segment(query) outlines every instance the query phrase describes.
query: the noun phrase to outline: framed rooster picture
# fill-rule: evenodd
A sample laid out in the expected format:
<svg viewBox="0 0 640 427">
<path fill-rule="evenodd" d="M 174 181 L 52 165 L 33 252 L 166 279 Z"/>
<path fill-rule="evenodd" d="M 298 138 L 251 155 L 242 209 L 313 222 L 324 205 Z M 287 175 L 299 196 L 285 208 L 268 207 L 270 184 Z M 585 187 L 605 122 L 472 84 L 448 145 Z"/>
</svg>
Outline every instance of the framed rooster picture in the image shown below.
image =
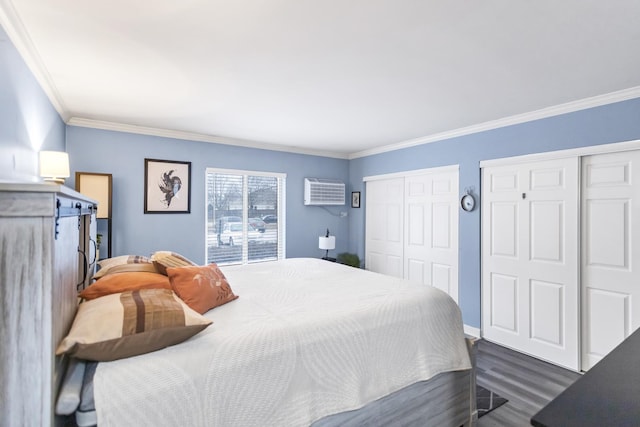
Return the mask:
<svg viewBox="0 0 640 427">
<path fill-rule="evenodd" d="M 153 159 L 145 159 L 145 180 L 144 203 L 144 213 L 190 213 L 190 198 L 191 162 L 174 161 Z"/>
</svg>

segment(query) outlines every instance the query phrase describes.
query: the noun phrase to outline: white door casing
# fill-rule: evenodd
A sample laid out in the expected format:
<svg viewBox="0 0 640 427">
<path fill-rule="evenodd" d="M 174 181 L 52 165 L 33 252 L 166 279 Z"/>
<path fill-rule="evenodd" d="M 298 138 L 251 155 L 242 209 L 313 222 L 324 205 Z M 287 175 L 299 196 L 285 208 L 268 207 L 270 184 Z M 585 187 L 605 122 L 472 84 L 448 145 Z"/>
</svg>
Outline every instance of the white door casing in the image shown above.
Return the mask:
<svg viewBox="0 0 640 427">
<path fill-rule="evenodd" d="M 575 370 L 579 370 L 578 333 L 578 314 L 579 300 L 578 277 L 578 199 L 579 158 L 569 158 L 505 166 L 485 167 L 482 171 L 482 330 L 485 338 L 552 362 Z"/>
<path fill-rule="evenodd" d="M 640 311 L 634 307 L 640 299 L 640 174 L 634 168 L 640 168 L 640 151 L 605 154 L 584 157 L 582 172 L 582 275 L 581 279 L 582 297 L 582 370 L 588 370 L 640 326 Z"/>
<path fill-rule="evenodd" d="M 409 280 L 438 288 L 446 292 L 457 302 L 458 298 L 458 179 L 458 171 L 438 171 L 421 175 L 413 175 L 405 177 L 405 212 L 404 277 Z"/>
</svg>

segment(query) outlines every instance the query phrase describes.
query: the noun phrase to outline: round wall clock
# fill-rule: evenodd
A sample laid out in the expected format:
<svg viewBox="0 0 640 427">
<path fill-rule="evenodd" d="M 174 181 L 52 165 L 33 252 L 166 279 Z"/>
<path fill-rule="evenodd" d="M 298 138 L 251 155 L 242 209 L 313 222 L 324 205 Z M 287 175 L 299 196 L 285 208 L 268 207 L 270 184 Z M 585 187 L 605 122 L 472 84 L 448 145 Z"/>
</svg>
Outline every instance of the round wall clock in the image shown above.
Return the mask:
<svg viewBox="0 0 640 427">
<path fill-rule="evenodd" d="M 468 212 L 472 211 L 474 209 L 475 205 L 475 200 L 473 196 L 469 193 L 466 193 L 461 199 L 461 205 L 462 209 Z"/>
</svg>

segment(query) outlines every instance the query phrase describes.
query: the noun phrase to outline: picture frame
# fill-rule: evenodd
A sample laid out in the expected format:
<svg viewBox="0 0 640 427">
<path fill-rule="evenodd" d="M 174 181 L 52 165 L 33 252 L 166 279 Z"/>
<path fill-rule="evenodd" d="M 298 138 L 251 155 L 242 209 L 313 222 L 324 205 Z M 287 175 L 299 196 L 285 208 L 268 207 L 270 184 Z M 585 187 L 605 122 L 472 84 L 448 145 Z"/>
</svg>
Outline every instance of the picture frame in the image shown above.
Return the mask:
<svg viewBox="0 0 640 427">
<path fill-rule="evenodd" d="M 354 208 L 360 208 L 360 200 L 361 192 L 359 191 L 353 191 L 351 194 L 351 207 Z"/>
<path fill-rule="evenodd" d="M 97 201 L 98 203 L 96 217 L 98 219 L 110 219 L 112 216 L 112 207 L 111 203 L 112 197 L 112 174 L 104 173 L 82 172 L 77 171 L 75 174 L 75 190 Z"/>
<path fill-rule="evenodd" d="M 100 173 L 76 171 L 75 178 L 75 190 L 93 199 L 98 202 L 96 213 L 96 232 L 97 236 L 95 240 L 96 258 L 98 260 L 109 258 L 112 256 L 112 188 L 113 175 L 109 173 Z"/>
<path fill-rule="evenodd" d="M 145 158 L 144 187 L 144 214 L 179 213 L 190 213 L 191 191 L 191 162 L 154 159 Z"/>
</svg>

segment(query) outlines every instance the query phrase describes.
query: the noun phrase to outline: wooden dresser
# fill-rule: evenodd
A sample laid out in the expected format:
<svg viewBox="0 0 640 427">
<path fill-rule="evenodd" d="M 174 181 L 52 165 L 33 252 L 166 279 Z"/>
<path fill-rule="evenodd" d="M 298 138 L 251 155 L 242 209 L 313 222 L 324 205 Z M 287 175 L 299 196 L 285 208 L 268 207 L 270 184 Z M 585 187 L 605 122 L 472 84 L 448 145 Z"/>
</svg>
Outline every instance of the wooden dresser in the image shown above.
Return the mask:
<svg viewBox="0 0 640 427">
<path fill-rule="evenodd" d="M 95 262 L 95 202 L 64 186 L 49 184 L 0 184 L 0 319 L 0 338 L 0 424 L 8 426 L 48 426 L 62 423 L 54 415 L 55 400 L 67 361 L 54 355 L 55 348 L 68 331 L 75 315 L 77 304 L 77 289 L 87 285 Z"/>
</svg>

